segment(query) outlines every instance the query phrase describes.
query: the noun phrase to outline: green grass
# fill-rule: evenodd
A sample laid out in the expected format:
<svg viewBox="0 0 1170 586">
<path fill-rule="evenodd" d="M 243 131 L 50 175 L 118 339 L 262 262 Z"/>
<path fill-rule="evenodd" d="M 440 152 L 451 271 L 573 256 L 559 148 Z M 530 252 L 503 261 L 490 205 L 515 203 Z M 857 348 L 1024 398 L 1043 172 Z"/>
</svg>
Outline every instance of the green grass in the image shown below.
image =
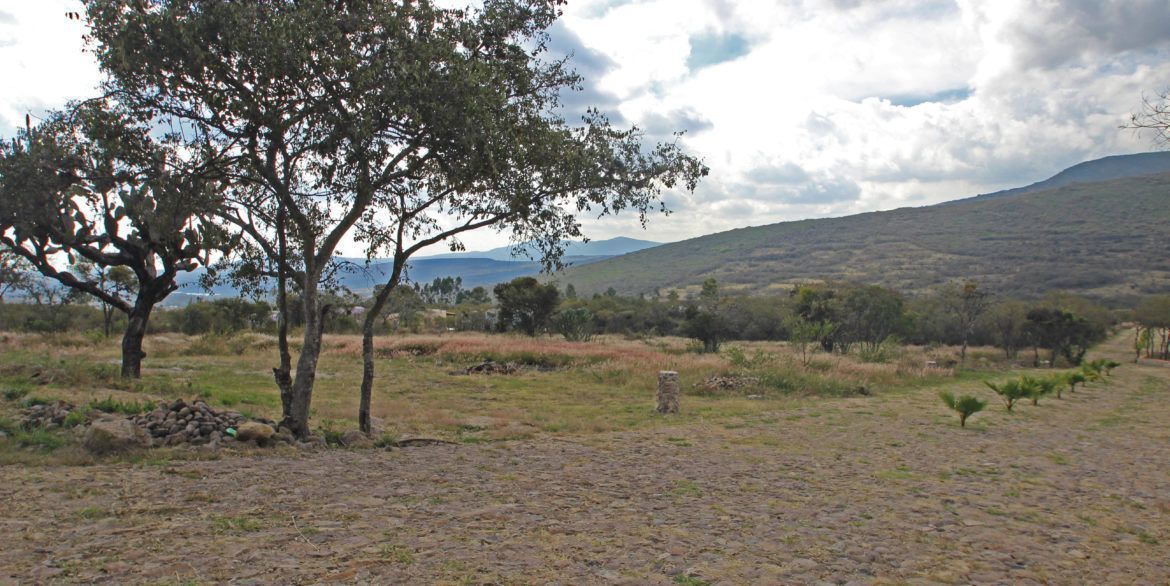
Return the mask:
<svg viewBox="0 0 1170 586">
<path fill-rule="evenodd" d="M 265 527 L 260 521 L 252 517 L 246 516 L 226 517 L 216 516 L 211 518 L 211 526 L 214 531 L 218 533 L 245 533 L 256 532 L 261 530 Z"/>
</svg>

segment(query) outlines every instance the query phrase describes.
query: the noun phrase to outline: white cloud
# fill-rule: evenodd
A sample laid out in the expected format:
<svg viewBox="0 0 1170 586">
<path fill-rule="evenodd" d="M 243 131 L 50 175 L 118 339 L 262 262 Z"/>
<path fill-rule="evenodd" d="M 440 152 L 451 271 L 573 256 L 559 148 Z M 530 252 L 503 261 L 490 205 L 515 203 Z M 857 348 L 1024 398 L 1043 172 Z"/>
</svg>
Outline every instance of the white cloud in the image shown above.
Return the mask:
<svg viewBox="0 0 1170 586">
<path fill-rule="evenodd" d="M 610 110 L 614 120 L 639 124 L 656 140 L 667 139 L 671 130 L 688 130 L 685 146 L 705 158 L 713 171 L 696 194 L 671 193 L 666 197 L 675 214 L 652 220 L 649 232 L 641 233 L 635 217 L 585 220 L 593 238 L 623 235 L 674 240 L 746 225 L 925 204 L 1031 183 L 1085 159 L 1150 149 L 1147 139 L 1119 129 L 1146 95 L 1168 88 L 1170 78 L 1170 4 L 1163 0 L 783 0 L 578 0 L 570 3 L 554 34 L 553 50 L 574 51 L 589 90 L 566 101 L 575 110 L 594 103 Z M 98 79 L 91 56 L 81 53 L 81 25 L 63 17 L 77 2 L 41 0 L 0 7 L 0 136 L 8 136 L 27 110 L 62 105 L 66 99 L 90 94 Z M 504 237 L 488 232 L 466 238 L 473 250 L 499 245 Z"/>
<path fill-rule="evenodd" d="M 82 52 L 84 28 L 81 22 L 68 19 L 65 13 L 81 11 L 80 1 L 72 0 L 37 0 L 0 4 L 0 81 L 0 136 L 11 136 L 24 122 L 25 115 L 41 116 L 48 109 L 62 107 L 67 100 L 91 96 L 100 80 L 93 56 Z"/>
</svg>

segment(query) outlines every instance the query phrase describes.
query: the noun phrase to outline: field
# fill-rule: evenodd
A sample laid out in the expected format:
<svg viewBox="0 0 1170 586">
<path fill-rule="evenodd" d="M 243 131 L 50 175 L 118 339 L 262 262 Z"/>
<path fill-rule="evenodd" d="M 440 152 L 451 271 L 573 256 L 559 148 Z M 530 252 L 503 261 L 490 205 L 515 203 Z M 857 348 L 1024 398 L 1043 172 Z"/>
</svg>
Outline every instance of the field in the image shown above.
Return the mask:
<svg viewBox="0 0 1170 586">
<path fill-rule="evenodd" d="M 975 350 L 975 370 L 922 369 L 926 359 L 945 364 L 953 350 L 912 348 L 879 364 L 819 356 L 806 368 L 781 344 L 748 344 L 718 356 L 688 353 L 684 339 L 604 339 L 587 345 L 503 337 L 461 335 L 383 340 L 374 410 L 389 436 L 434 436 L 454 443 L 402 449 L 226 451 L 216 455 L 165 449 L 117 460 L 95 461 L 74 447 L 20 447 L 4 439 L 0 517 L 7 544 L 0 552 L 0 582 L 203 584 L 238 579 L 240 583 L 609 583 L 654 584 L 761 583 L 1166 583 L 1170 578 L 1170 430 L 1170 369 L 1126 363 L 1104 381 L 1007 412 L 996 401 L 962 428 L 936 397 L 944 389 L 996 399 L 981 383 L 1015 374 L 992 350 Z M 0 346 L 0 388 L 80 403 L 109 396 L 124 400 L 203 395 L 214 404 L 270 417 L 279 411 L 270 379 L 271 340 L 257 336 L 212 339 L 156 336 L 150 342 L 145 379 L 130 386 L 116 379 L 113 345 L 88 339 L 7 335 Z M 318 379 L 315 422 L 335 430 L 354 427 L 359 339 L 331 336 Z M 679 369 L 684 387 L 683 414 L 669 418 L 651 413 L 657 369 Z M 516 375 L 451 375 L 487 357 L 527 365 Z M 741 388 L 709 389 L 699 384 L 715 375 L 753 382 Z M 1094 355 L 1128 359 L 1124 332 Z M 0 401 L 4 416 L 13 417 L 17 401 Z"/>
</svg>

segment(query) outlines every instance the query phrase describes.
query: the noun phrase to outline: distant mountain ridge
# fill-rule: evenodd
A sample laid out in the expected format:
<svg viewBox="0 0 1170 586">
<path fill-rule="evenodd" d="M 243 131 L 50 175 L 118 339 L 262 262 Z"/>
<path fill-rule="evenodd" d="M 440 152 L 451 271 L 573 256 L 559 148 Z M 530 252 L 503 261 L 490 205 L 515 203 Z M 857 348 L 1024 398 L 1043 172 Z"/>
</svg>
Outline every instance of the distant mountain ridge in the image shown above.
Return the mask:
<svg viewBox="0 0 1170 586">
<path fill-rule="evenodd" d="M 662 243 L 625 237 L 616 237 L 611 239 L 585 242 L 567 242 L 565 250 L 565 257 L 605 257 L 616 256 L 650 248 L 661 245 Z M 417 260 L 424 260 L 454 258 L 479 258 L 503 261 L 525 261 L 534 260 L 522 254 L 518 256 L 514 255 L 512 246 L 504 246 L 484 251 L 476 251 L 436 254 L 421 257 Z M 535 259 L 537 253 L 533 246 L 522 246 L 520 250 L 528 250 Z"/>
<path fill-rule="evenodd" d="M 1069 168 L 1048 180 L 1027 187 L 930 206 L 868 213 L 845 217 L 797 221 L 733 230 L 668 244 L 570 269 L 556 276 L 561 283 L 574 285 L 580 293 L 600 292 L 612 287 L 622 294 L 654 293 L 674 289 L 697 289 L 705 278 L 715 277 L 725 289 L 752 292 L 784 289 L 802 281 L 834 279 L 880 284 L 914 295 L 951 280 L 974 278 L 1001 295 L 1037 296 L 1058 289 L 1116 301 L 1170 290 L 1170 173 L 1155 173 L 1170 162 L 1170 152 L 1104 158 Z"/>
<path fill-rule="evenodd" d="M 1068 168 L 1045 180 L 1021 187 L 975 196 L 973 198 L 991 198 L 1025 194 L 1048 190 L 1076 183 L 1088 183 L 1135 177 L 1139 177 L 1170 173 L 1170 152 L 1151 152 L 1135 154 L 1111 156 L 1080 163 Z M 961 199 L 947 203 L 955 203 L 968 200 Z"/>
<path fill-rule="evenodd" d="M 486 251 L 453 253 L 418 258 L 410 260 L 406 276 L 410 282 L 429 283 L 436 278 L 460 277 L 464 288 L 469 289 L 478 286 L 491 287 L 498 283 L 509 281 L 518 277 L 536 275 L 542 270 L 538 261 L 512 257 L 512 247 L 501 247 Z M 629 252 L 647 249 L 661 243 L 622 237 L 612 239 L 584 242 L 571 242 L 566 245 L 566 254 L 562 261 L 571 266 L 580 266 Z M 341 285 L 360 294 L 369 294 L 375 286 L 386 283 L 392 269 L 392 262 L 386 259 L 376 259 L 369 262 L 359 258 L 342 258 L 346 265 L 338 277 Z M 237 295 L 239 291 L 228 285 L 217 286 L 207 293 L 199 285 L 199 279 L 206 271 L 199 269 L 194 272 L 182 274 L 179 279 L 180 289 L 167 300 L 167 305 L 183 305 L 195 299 L 214 297 L 228 297 Z"/>
</svg>

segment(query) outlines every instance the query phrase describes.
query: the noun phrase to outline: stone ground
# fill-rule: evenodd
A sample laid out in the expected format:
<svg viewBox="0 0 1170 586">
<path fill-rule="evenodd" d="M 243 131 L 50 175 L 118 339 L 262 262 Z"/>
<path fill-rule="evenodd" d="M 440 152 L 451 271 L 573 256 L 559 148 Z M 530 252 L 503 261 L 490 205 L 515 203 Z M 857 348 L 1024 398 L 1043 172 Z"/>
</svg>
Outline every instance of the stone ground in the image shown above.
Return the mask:
<svg viewBox="0 0 1170 586">
<path fill-rule="evenodd" d="M 1168 584 L 1170 576 L 1170 370 L 1126 364 L 1107 383 L 1007 412 L 996 402 L 961 429 L 930 390 L 844 400 L 811 401 L 736 424 L 475 445 L 300 453 L 290 450 L 205 461 L 0 469 L 0 583 L 209 583 L 736 584 L 791 583 Z"/>
</svg>

